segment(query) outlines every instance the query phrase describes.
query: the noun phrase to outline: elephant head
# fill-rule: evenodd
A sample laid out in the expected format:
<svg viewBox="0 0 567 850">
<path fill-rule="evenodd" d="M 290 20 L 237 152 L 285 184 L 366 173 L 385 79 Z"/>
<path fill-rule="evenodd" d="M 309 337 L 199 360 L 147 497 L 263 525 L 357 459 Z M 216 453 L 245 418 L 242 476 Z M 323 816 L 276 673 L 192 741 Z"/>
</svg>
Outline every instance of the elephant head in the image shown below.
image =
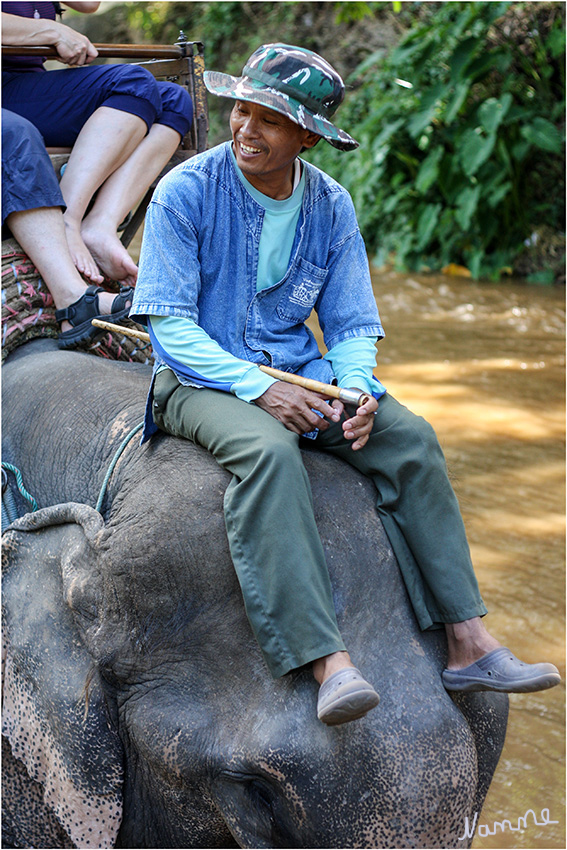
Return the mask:
<svg viewBox="0 0 567 850">
<path fill-rule="evenodd" d="M 316 683 L 307 669 L 273 682 L 267 673 L 247 622 L 229 556 L 219 503 L 225 474 L 215 468 L 199 501 L 189 485 L 184 495 L 196 508 L 191 517 L 171 515 L 172 496 L 153 509 L 144 541 L 137 539 L 125 516 L 106 524 L 93 508 L 73 503 L 45 509 L 18 520 L 6 535 L 4 588 L 8 650 L 4 723 L 14 754 L 25 762 L 31 777 L 44 784 L 46 800 L 77 846 L 171 847 L 176 846 L 320 847 L 453 846 L 467 817 L 478 811 L 500 749 L 489 752 L 441 686 L 442 649 L 436 635 L 421 635 L 413 625 L 396 566 L 375 516 L 358 517 L 359 546 L 368 551 L 367 562 L 379 560 L 377 602 L 364 563 L 349 573 L 343 565 L 360 561 L 348 540 L 338 540 L 324 492 L 317 498 L 318 516 L 331 565 L 339 620 L 349 644 L 377 682 L 382 699 L 379 709 L 360 722 L 329 730 L 315 719 Z M 502 699 L 468 697 L 474 723 L 503 744 Z M 346 505 L 352 484 L 340 469 Z M 316 454 L 307 460 L 316 479 L 320 462 Z"/>
<path fill-rule="evenodd" d="M 80 430 L 81 481 L 74 485 L 72 463 L 57 482 L 44 478 L 48 441 L 27 435 L 7 444 L 42 504 L 62 502 L 16 521 L 4 536 L 4 604 L 7 653 L 4 728 L 14 754 L 44 789 L 45 800 L 74 843 L 82 847 L 468 847 L 470 838 L 460 842 L 466 819 L 479 812 L 504 741 L 508 701 L 504 695 L 472 694 L 451 699 L 440 683 L 446 648 L 441 632 L 419 632 L 393 553 L 374 508 L 372 485 L 339 461 L 309 450 L 303 454 L 312 485 L 316 519 L 328 562 L 339 626 L 353 657 L 381 694 L 381 704 L 365 718 L 341 727 L 326 727 L 316 719 L 317 684 L 307 668 L 273 681 L 269 675 L 246 618 L 239 585 L 229 555 L 221 504 L 229 477 L 206 452 L 188 442 L 163 435 L 142 447 L 129 448 L 115 468 L 102 514 L 69 496 L 89 488 L 92 505 L 108 462 L 96 454 L 123 430 L 125 392 L 136 398 L 136 418 L 143 409 L 147 374 L 84 356 L 54 352 L 49 364 L 90 388 L 80 412 L 62 397 L 42 426 Z M 39 385 L 32 358 L 6 374 L 15 385 L 13 416 L 26 419 L 24 386 L 27 374 L 35 397 L 50 390 Z M 56 385 L 71 398 L 73 390 L 62 380 Z M 107 430 L 100 434 L 101 409 Z"/>
</svg>

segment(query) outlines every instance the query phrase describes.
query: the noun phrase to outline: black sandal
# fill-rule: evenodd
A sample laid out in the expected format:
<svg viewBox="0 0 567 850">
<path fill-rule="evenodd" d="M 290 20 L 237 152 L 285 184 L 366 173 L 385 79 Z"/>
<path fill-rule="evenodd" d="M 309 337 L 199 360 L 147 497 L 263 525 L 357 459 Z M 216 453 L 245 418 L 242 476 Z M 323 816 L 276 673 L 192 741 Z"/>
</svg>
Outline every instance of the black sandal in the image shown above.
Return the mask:
<svg viewBox="0 0 567 850">
<path fill-rule="evenodd" d="M 84 341 L 95 341 L 107 332 L 92 325 L 92 319 L 100 319 L 116 323 L 127 317 L 132 304 L 134 289 L 130 287 L 122 286 L 113 301 L 110 314 L 101 314 L 99 304 L 99 293 L 106 291 L 102 287 L 92 284 L 87 289 L 84 295 L 68 307 L 56 311 L 55 316 L 57 323 L 67 321 L 72 325 L 71 329 L 59 334 L 59 347 L 63 349 L 71 348 Z"/>
</svg>

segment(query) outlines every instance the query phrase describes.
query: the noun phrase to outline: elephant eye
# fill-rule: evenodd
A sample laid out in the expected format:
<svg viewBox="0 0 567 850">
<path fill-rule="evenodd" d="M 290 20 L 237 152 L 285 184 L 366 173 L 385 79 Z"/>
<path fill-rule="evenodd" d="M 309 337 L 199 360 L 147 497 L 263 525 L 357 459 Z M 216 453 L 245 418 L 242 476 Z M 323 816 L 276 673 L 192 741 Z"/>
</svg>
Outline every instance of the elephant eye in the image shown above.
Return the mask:
<svg viewBox="0 0 567 850">
<path fill-rule="evenodd" d="M 254 778 L 248 780 L 246 783 L 248 792 L 253 803 L 255 803 L 259 809 L 260 808 L 268 809 L 271 817 L 273 814 L 273 808 L 274 796 L 271 790 L 266 783 L 258 779 Z"/>
<path fill-rule="evenodd" d="M 267 781 L 257 775 L 232 770 L 230 771 L 222 771 L 223 780 L 229 780 L 230 785 L 235 792 L 240 795 L 245 795 L 248 803 L 253 805 L 257 811 L 265 816 L 268 815 L 273 822 L 273 815 L 274 809 L 277 799 L 277 793 Z"/>
</svg>

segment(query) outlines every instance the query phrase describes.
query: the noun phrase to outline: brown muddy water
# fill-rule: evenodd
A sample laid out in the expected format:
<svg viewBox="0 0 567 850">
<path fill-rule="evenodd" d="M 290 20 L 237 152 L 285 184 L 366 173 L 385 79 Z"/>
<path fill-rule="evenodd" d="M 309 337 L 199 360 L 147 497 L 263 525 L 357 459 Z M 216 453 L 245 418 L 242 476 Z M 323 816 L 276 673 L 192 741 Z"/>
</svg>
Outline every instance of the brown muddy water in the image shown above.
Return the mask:
<svg viewBox="0 0 567 850">
<path fill-rule="evenodd" d="M 480 586 L 489 611 L 485 621 L 493 635 L 529 663 L 548 659 L 557 665 L 565 681 L 565 291 L 517 284 L 477 284 L 461 278 L 373 272 L 373 285 L 387 336 L 379 345 L 377 376 L 398 400 L 433 423 L 446 454 L 452 481 L 461 505 Z M 510 696 L 510 716 L 505 747 L 482 812 L 473 848 L 565 848 L 565 688 L 563 684 L 547 692 Z M 518 821 L 531 809 L 540 825 L 536 825 L 531 813 L 518 831 Z M 506 819 L 514 829 L 498 827 Z"/>
</svg>

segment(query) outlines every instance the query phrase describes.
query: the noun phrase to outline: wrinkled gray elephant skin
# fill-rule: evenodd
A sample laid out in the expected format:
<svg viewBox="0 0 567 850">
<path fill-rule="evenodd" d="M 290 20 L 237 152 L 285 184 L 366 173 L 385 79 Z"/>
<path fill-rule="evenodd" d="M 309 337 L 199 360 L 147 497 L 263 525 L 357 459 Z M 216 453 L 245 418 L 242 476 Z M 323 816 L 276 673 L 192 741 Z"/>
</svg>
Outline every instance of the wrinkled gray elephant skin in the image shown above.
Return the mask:
<svg viewBox="0 0 567 850">
<path fill-rule="evenodd" d="M 5 846 L 61 847 L 57 823 L 78 847 L 212 848 L 461 847 L 465 824 L 481 807 L 504 741 L 508 702 L 504 695 L 475 694 L 450 698 L 440 679 L 446 651 L 443 633 L 418 631 L 393 554 L 373 506 L 372 485 L 342 463 L 310 449 L 303 454 L 312 484 L 317 521 L 328 560 L 340 626 L 353 658 L 382 694 L 380 706 L 360 721 L 328 729 L 315 718 L 317 686 L 308 669 L 272 681 L 249 627 L 227 545 L 222 510 L 223 494 L 229 478 L 208 453 L 186 441 L 162 435 L 140 448 L 138 435 L 126 447 L 110 479 L 101 515 L 93 509 L 109 464 L 125 435 L 143 418 L 149 369 L 58 350 L 44 340 L 20 348 L 4 366 L 4 459 L 18 466 L 42 510 L 18 520 L 5 535 L 4 601 L 7 648 L 3 729 L 21 771 L 7 781 Z M 55 827 L 42 827 L 41 804 L 50 810 Z M 28 800 L 21 774 L 22 762 L 31 778 Z"/>
</svg>

